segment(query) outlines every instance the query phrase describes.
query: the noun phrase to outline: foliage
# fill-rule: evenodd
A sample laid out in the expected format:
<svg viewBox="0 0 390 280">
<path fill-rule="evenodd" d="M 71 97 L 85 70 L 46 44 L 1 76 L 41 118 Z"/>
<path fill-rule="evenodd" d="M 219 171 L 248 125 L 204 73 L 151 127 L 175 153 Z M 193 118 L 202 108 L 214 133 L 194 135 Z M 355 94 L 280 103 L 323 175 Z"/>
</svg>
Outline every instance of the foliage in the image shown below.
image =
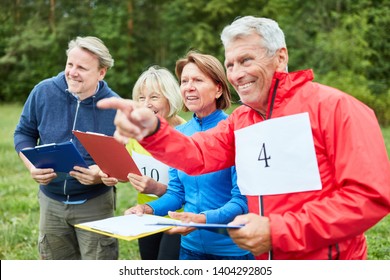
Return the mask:
<svg viewBox="0 0 390 280">
<path fill-rule="evenodd" d="M 390 70 L 389 58 L 390 0 L 331 0 L 325 1 L 275 0 L 271 1 L 207 0 L 190 1 L 186 0 L 113 0 L 109 1 L 97 0 L 72 1 L 56 0 L 2 0 L 2 5 L 10 8 L 0 10 L 0 101 L 12 101 L 23 102 L 35 84 L 45 78 L 54 76 L 65 67 L 65 51 L 68 41 L 77 36 L 91 35 L 100 37 L 109 48 L 115 60 L 115 66 L 109 70 L 106 79 L 111 87 L 124 97 L 131 97 L 132 86 L 140 73 L 152 65 L 157 64 L 174 71 L 176 60 L 192 49 L 211 54 L 224 61 L 224 53 L 219 37 L 223 27 L 239 16 L 249 15 L 270 17 L 278 21 L 285 33 L 290 56 L 289 69 L 293 71 L 298 69 L 313 68 L 319 81 L 335 87 L 341 85 L 341 89 L 368 103 L 377 113 L 380 123 L 384 125 L 390 124 L 390 116 L 387 112 L 389 95 L 389 80 L 387 76 Z"/>
</svg>

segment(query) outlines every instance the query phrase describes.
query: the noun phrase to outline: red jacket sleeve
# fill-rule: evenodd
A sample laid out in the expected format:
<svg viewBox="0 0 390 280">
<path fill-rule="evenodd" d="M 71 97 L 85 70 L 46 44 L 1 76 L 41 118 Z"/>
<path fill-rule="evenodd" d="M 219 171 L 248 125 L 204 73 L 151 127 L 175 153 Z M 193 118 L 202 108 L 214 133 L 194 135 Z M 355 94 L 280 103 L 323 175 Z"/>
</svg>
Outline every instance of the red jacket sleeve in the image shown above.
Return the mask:
<svg viewBox="0 0 390 280">
<path fill-rule="evenodd" d="M 196 175 L 206 173 L 223 169 L 234 165 L 235 161 L 234 134 L 228 119 L 222 121 L 215 127 L 204 132 L 197 133 L 190 137 L 184 135 L 168 125 L 165 119 L 160 118 L 160 128 L 156 133 L 144 139 L 139 143 L 146 149 L 157 159 L 172 167 L 176 168 L 192 175 Z"/>
</svg>

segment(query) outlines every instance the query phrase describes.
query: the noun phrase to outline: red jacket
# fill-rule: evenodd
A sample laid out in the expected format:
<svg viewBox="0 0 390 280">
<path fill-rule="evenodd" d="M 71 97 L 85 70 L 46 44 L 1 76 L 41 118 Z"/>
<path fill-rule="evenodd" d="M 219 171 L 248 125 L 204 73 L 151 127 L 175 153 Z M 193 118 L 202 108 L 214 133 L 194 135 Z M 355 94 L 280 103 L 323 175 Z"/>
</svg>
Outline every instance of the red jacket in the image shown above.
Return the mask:
<svg viewBox="0 0 390 280">
<path fill-rule="evenodd" d="M 390 212 L 390 165 L 381 131 L 373 111 L 362 103 L 339 90 L 312 82 L 313 74 L 311 69 L 292 73 L 275 73 L 270 93 L 267 118 L 275 118 L 305 112 L 309 113 L 317 158 L 322 184 L 322 190 L 288 194 L 248 197 L 249 211 L 269 217 L 271 226 L 272 252 L 272 259 L 365 259 L 367 255 L 367 247 L 364 232 L 374 225 Z M 158 159 L 189 174 L 198 174 L 218 170 L 235 164 L 235 148 L 234 131 L 262 121 L 260 113 L 246 106 L 239 106 L 226 121 L 222 121 L 215 129 L 186 138 L 174 130 L 163 120 L 158 132 L 142 141 L 142 145 Z M 256 258 L 261 259 L 269 258 L 267 253 Z M 258 206 L 262 199 L 262 207 Z"/>
</svg>

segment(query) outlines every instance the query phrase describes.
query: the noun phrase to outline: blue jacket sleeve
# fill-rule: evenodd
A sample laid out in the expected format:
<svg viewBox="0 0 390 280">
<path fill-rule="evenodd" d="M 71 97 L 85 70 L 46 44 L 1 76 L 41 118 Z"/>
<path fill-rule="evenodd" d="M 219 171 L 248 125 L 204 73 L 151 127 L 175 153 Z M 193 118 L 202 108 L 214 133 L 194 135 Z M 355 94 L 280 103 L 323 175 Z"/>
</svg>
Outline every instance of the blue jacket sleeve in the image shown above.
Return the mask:
<svg viewBox="0 0 390 280">
<path fill-rule="evenodd" d="M 206 215 L 206 223 L 221 223 L 225 224 L 230 222 L 238 215 L 248 213 L 247 198 L 241 194 L 237 184 L 237 176 L 235 167 L 232 167 L 231 170 L 232 179 L 232 183 L 233 187 L 231 191 L 232 197 L 228 202 L 221 207 L 217 209 L 205 211 L 201 212 Z"/>
<path fill-rule="evenodd" d="M 185 201 L 185 196 L 184 187 L 179 178 L 178 175 L 177 169 L 171 168 L 169 170 L 169 181 L 166 193 L 158 199 L 147 203 L 154 211 L 155 215 L 163 216 L 167 215 L 168 211 L 175 211 L 181 209 Z"/>
</svg>

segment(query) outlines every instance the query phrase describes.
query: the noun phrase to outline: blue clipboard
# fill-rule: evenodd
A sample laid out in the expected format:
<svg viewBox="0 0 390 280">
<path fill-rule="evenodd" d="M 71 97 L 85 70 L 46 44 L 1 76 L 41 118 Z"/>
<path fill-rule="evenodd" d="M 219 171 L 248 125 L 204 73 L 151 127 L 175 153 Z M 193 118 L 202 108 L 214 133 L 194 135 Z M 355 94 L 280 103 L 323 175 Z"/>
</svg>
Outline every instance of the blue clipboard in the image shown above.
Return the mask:
<svg viewBox="0 0 390 280">
<path fill-rule="evenodd" d="M 32 148 L 28 148 L 21 151 L 29 160 L 36 168 L 53 168 L 55 172 L 68 173 L 72 170 L 74 166 L 78 166 L 88 168 L 88 166 L 75 146 L 73 142 L 67 141 L 69 142 L 65 142 L 57 144 L 56 143 L 38 146 Z"/>
<path fill-rule="evenodd" d="M 175 222 L 157 222 L 159 223 L 151 224 L 147 224 L 150 225 L 164 225 L 190 227 L 194 227 L 198 229 L 201 229 L 211 231 L 219 234 L 228 235 L 228 233 L 227 229 L 238 229 L 243 227 L 245 225 L 239 225 L 219 224 L 212 223 L 208 224 L 197 223 L 189 222 L 191 223 Z"/>
</svg>

